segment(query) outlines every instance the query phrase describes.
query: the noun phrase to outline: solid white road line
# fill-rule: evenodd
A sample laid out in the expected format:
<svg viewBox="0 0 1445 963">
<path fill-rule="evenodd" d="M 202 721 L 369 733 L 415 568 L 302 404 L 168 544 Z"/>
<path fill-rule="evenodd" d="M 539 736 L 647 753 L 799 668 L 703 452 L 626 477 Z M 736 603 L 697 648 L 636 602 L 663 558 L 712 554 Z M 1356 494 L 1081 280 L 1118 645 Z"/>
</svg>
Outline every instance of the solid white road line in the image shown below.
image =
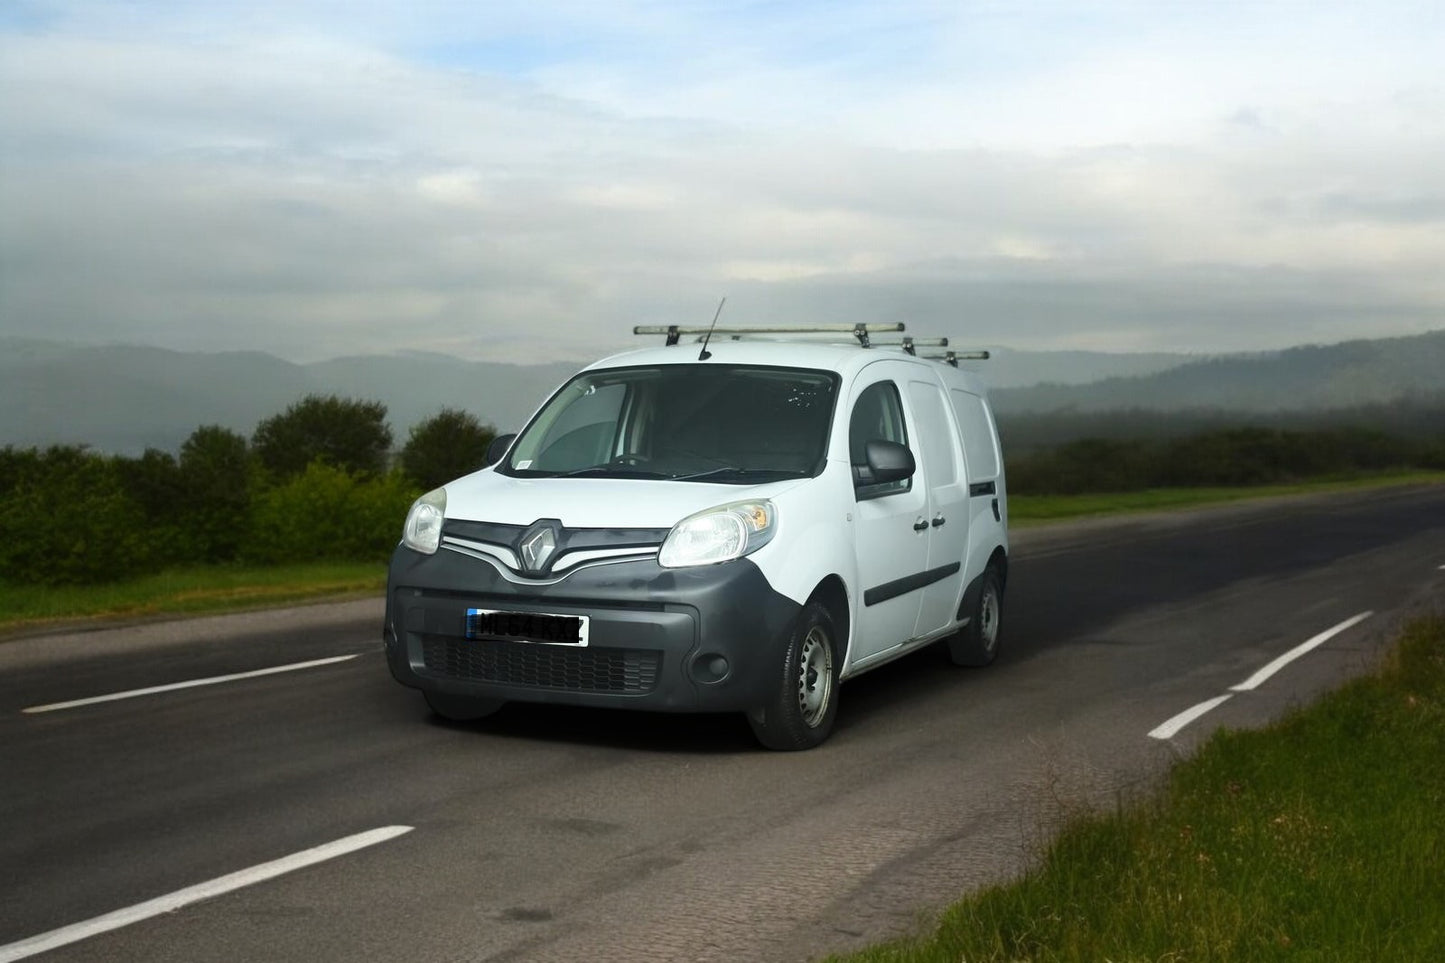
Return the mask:
<svg viewBox="0 0 1445 963">
<path fill-rule="evenodd" d="M 1259 670 L 1242 683 L 1231 687 L 1232 692 L 1243 692 L 1253 690 L 1289 663 L 1313 650 L 1338 634 L 1365 620 L 1372 615 L 1372 611 L 1367 611 L 1356 615 L 1319 634 L 1277 658 Z"/>
<path fill-rule="evenodd" d="M 351 836 L 289 856 L 243 870 L 80 923 L 74 924 L 0 947 L 0 963 L 10 963 L 159 915 L 303 868 L 390 840 L 411 831 L 415 827 L 397 825 L 379 828 Z"/>
<path fill-rule="evenodd" d="M 358 654 L 352 654 L 278 666 L 259 670 L 187 681 L 132 690 L 94 697 L 25 708 L 21 712 L 29 714 L 41 713 L 131 698 L 158 693 L 258 677 L 337 663 L 357 658 Z"/>
<path fill-rule="evenodd" d="M 1230 699 L 1232 695 L 1226 694 L 1199 704 L 1173 717 L 1158 727 L 1148 733 L 1149 737 L 1160 740 L 1166 740 L 1171 738 L 1179 731 L 1202 716 Z"/>
</svg>

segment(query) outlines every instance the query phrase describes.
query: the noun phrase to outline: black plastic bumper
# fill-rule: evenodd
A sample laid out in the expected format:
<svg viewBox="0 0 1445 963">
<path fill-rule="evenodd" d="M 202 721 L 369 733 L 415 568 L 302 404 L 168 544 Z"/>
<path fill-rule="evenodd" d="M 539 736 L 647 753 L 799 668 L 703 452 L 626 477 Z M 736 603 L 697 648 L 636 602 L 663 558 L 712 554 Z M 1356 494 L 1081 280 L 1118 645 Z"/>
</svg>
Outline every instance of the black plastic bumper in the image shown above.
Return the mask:
<svg viewBox="0 0 1445 963">
<path fill-rule="evenodd" d="M 778 653 L 802 606 L 773 590 L 759 569 L 747 559 L 689 569 L 663 569 L 652 559 L 587 567 L 552 585 L 517 584 L 504 578 L 491 563 L 445 549 L 426 556 L 402 546 L 395 551 L 389 573 L 384 635 L 390 669 L 399 683 L 425 690 L 515 701 L 678 711 L 729 711 L 750 709 L 765 702 L 778 682 Z M 467 608 L 590 617 L 587 646 L 465 638 Z"/>
</svg>

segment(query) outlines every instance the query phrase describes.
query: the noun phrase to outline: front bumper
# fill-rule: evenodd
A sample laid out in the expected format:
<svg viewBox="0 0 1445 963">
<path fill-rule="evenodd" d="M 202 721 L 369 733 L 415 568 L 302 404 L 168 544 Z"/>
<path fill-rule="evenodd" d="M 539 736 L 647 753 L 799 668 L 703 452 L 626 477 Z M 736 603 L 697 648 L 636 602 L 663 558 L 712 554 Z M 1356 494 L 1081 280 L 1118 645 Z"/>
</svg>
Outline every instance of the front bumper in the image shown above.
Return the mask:
<svg viewBox="0 0 1445 963">
<path fill-rule="evenodd" d="M 747 559 L 687 569 L 663 569 L 651 558 L 581 568 L 554 584 L 520 583 L 506 579 L 491 562 L 444 549 L 427 556 L 403 546 L 396 549 L 389 571 L 384 635 L 389 666 L 398 682 L 427 691 L 515 701 L 676 711 L 729 711 L 750 709 L 765 703 L 777 684 L 777 656 L 802 606 L 773 590 L 757 566 Z M 467 608 L 589 616 L 591 637 L 585 647 L 518 641 L 468 640 L 464 633 Z"/>
</svg>

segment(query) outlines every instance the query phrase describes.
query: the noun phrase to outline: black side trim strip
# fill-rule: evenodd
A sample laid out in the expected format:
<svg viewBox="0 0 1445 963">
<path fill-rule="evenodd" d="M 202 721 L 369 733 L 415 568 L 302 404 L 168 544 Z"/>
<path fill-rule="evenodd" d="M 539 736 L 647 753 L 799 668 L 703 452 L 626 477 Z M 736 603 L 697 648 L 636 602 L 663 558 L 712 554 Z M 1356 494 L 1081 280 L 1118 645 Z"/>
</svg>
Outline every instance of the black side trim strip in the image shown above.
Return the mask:
<svg viewBox="0 0 1445 963">
<path fill-rule="evenodd" d="M 944 579 L 960 570 L 962 564 L 955 562 L 947 565 L 925 571 L 873 587 L 865 590 L 863 596 L 864 606 L 871 606 L 922 588 L 937 581 Z"/>
<path fill-rule="evenodd" d="M 970 496 L 976 497 L 996 494 L 996 481 L 986 481 L 988 482 L 974 483 L 970 485 Z"/>
</svg>

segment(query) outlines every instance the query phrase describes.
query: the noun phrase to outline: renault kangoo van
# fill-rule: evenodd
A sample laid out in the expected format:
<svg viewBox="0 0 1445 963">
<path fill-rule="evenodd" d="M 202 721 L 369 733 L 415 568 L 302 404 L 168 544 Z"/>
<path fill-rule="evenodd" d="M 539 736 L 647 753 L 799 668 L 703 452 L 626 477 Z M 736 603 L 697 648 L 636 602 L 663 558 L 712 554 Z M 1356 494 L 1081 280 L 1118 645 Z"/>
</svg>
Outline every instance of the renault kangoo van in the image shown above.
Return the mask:
<svg viewBox="0 0 1445 963">
<path fill-rule="evenodd" d="M 704 345 L 683 340 L 698 328 L 638 328 L 666 335 L 666 345 L 612 356 L 588 366 L 554 392 L 519 433 L 498 438 L 491 465 L 424 495 L 411 508 L 389 570 L 384 631 L 389 667 L 398 681 L 420 690 L 433 711 L 452 721 L 481 718 L 509 701 L 654 710 L 744 713 L 761 744 L 782 751 L 817 746 L 834 728 L 842 682 L 910 652 L 941 642 L 959 665 L 988 665 L 998 652 L 1004 591 L 1008 577 L 1008 510 L 1001 450 L 986 391 L 952 356 L 902 338 L 886 345 L 871 334 L 902 325 L 848 325 L 845 344 L 810 341 L 821 329 L 716 329 Z"/>
</svg>

